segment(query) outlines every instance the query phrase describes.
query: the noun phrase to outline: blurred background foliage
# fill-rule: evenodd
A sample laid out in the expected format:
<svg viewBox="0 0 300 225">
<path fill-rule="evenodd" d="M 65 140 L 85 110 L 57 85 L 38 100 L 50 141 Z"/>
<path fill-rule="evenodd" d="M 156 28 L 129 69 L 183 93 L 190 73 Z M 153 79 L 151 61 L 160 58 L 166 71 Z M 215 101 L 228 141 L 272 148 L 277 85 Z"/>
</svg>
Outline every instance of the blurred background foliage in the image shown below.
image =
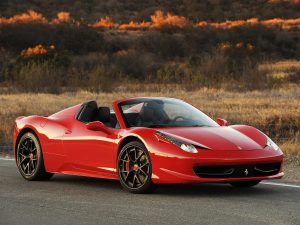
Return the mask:
<svg viewBox="0 0 300 225">
<path fill-rule="evenodd" d="M 150 1 L 138 0 L 129 1 L 121 0 L 102 1 L 98 0 L 54 0 L 50 1 L 36 0 L 29 1 L 13 0 L 1 0 L 0 6 L 0 86 L 16 92 L 33 91 L 56 93 L 79 88 L 97 92 L 102 91 L 108 92 L 132 83 L 147 84 L 151 83 L 168 84 L 181 84 L 184 90 L 194 90 L 204 87 L 214 87 L 235 90 L 248 90 L 278 87 L 286 83 L 299 83 L 300 78 L 298 63 L 300 56 L 300 21 L 299 17 L 300 5 L 298 0 L 284 1 L 277 0 L 233 1 L 218 0 L 208 1 L 178 0 L 154 0 Z M 296 66 L 291 66 L 282 77 L 261 67 L 261 63 L 270 64 L 282 60 L 296 60 Z"/>
</svg>

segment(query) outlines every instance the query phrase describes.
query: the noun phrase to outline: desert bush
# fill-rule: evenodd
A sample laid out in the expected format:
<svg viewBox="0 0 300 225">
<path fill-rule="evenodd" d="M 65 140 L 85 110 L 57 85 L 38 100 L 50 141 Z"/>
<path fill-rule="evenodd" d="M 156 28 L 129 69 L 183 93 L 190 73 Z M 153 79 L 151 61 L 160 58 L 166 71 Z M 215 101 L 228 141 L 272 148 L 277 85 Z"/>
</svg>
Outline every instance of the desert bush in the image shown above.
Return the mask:
<svg viewBox="0 0 300 225">
<path fill-rule="evenodd" d="M 299 4 L 290 4 L 294 1 L 283 0 L 272 3 L 269 1 L 256 0 L 248 1 L 233 0 L 229 1 L 223 0 L 206 1 L 184 0 L 162 0 L 158 1 L 140 0 L 123 1 L 109 0 L 105 1 L 99 0 L 70 0 L 66 1 L 58 0 L 44 1 L 46 0 L 25 1 L 15 0 L 3 1 L 0 1 L 0 8 L 1 16 L 11 16 L 17 13 L 25 11 L 29 9 L 34 9 L 48 17 L 54 17 L 56 12 L 62 10 L 68 10 L 74 18 L 85 18 L 89 21 L 94 21 L 99 18 L 108 15 L 112 16 L 117 22 L 128 21 L 138 18 L 142 21 L 148 18 L 157 9 L 185 16 L 190 19 L 197 22 L 201 20 L 224 21 L 227 19 L 233 20 L 238 19 L 245 19 L 255 17 L 260 19 L 277 18 L 296 18 L 299 14 Z"/>
<path fill-rule="evenodd" d="M 70 64 L 71 56 L 68 51 L 57 51 L 56 47 L 54 45 L 48 46 L 47 46 L 38 45 L 31 48 L 25 49 L 22 51 L 20 55 L 16 58 L 16 62 L 15 66 L 18 67 L 19 64 L 25 64 L 33 62 L 36 63 L 41 63 L 48 62 L 58 67 L 63 67 L 67 68 Z"/>
<path fill-rule="evenodd" d="M 232 75 L 228 67 L 228 60 L 229 60 L 227 56 L 223 54 L 215 52 L 214 54 L 207 54 L 202 57 L 201 58 L 198 67 L 200 72 L 205 75 L 205 86 L 211 86 L 215 87 L 223 81 L 230 80 L 232 79 Z"/>
<path fill-rule="evenodd" d="M 292 68 L 288 71 L 289 75 L 287 79 L 289 82 L 300 83 L 300 68 Z"/>
<path fill-rule="evenodd" d="M 3 49 L 0 49 L 0 83 L 8 80 L 8 72 L 10 64 L 10 62 L 15 58 L 11 54 Z"/>
<path fill-rule="evenodd" d="M 200 55 L 214 52 L 219 45 L 226 43 L 232 47 L 227 49 L 227 53 L 231 58 L 238 59 L 243 59 L 243 57 L 249 57 L 254 58 L 258 61 L 267 58 L 300 58 L 299 30 L 295 29 L 281 29 L 277 27 L 268 27 L 261 25 L 250 25 L 252 26 L 244 25 L 246 26 L 236 27 L 229 29 L 220 29 L 204 27 L 200 29 L 193 27 L 176 31 L 183 36 L 184 56 L 196 55 Z"/>
<path fill-rule="evenodd" d="M 205 86 L 206 82 L 206 78 L 205 77 L 201 72 L 194 69 L 189 64 L 185 63 L 181 64 L 172 63 L 170 64 L 164 65 L 162 68 L 158 69 L 155 75 L 149 78 L 152 80 L 158 83 L 171 84 L 177 84 L 183 89 L 187 91 L 193 91 L 202 87 Z"/>
<path fill-rule="evenodd" d="M 161 57 L 165 59 L 172 59 L 176 57 L 182 57 L 184 52 L 183 43 L 183 39 L 182 37 L 175 34 L 170 34 L 154 30 L 152 31 L 153 30 L 149 31 L 146 31 L 145 34 L 138 38 L 137 43 L 136 49 L 148 52 L 150 52 Z"/>
<path fill-rule="evenodd" d="M 12 72 L 13 80 L 14 84 L 18 87 L 20 92 L 43 92 L 58 93 L 63 83 L 63 72 L 62 68 L 56 66 L 50 62 L 47 61 L 43 62 L 36 62 L 32 61 L 21 65 L 16 69 Z"/>
<path fill-rule="evenodd" d="M 103 65 L 107 67 L 111 63 L 111 59 L 109 55 L 108 54 L 98 53 L 87 53 L 89 54 L 81 55 L 73 55 L 71 58 L 69 67 L 68 67 L 70 71 L 80 71 L 84 72 L 85 71 L 89 71 L 99 65 Z"/>
<path fill-rule="evenodd" d="M 3 46 L 5 49 L 13 51 L 17 53 L 21 52 L 23 49 L 40 44 L 47 46 L 51 45 L 55 45 L 58 50 L 66 50 L 75 53 L 82 53 L 101 50 L 103 47 L 103 39 L 101 34 L 96 32 L 96 31 L 85 26 L 78 26 L 71 24 L 61 24 L 53 25 L 37 23 L 19 23 L 15 24 L 1 25 L 0 30 L 0 46 Z"/>
<path fill-rule="evenodd" d="M 80 53 L 80 54 L 88 52 L 93 52 L 98 51 L 103 49 L 105 45 L 104 40 L 101 34 L 96 32 L 96 31 L 85 26 L 79 26 L 79 27 L 67 24 L 61 24 L 53 28 L 54 35 L 52 37 L 53 42 L 57 47 L 59 49 L 67 50 L 76 53 Z"/>
<path fill-rule="evenodd" d="M 272 77 L 267 76 L 266 72 L 260 71 L 258 70 L 257 65 L 253 65 L 252 61 L 246 60 L 245 61 L 239 69 L 241 70 L 240 76 L 238 79 L 239 83 L 236 88 L 236 89 L 245 90 L 253 90 L 266 89 L 270 89 L 274 87 L 278 84 L 278 81 Z"/>
<path fill-rule="evenodd" d="M 126 79 L 126 77 L 121 78 L 120 73 L 112 71 L 103 64 L 98 62 L 97 64 L 81 65 L 73 68 L 68 71 L 68 79 L 67 86 L 68 90 L 75 91 L 78 89 L 83 89 L 98 93 L 99 92 L 113 92 L 120 83 Z"/>
<path fill-rule="evenodd" d="M 280 52 L 282 57 L 285 58 L 295 58 L 300 59 L 300 42 L 299 29 L 295 29 L 295 30 L 276 32 L 275 38 L 272 43 L 273 43 L 273 47 L 272 50 L 278 52 Z"/>
<path fill-rule="evenodd" d="M 222 41 L 218 39 L 219 33 L 217 30 L 208 28 L 203 28 L 199 29 L 190 27 L 191 28 L 183 29 L 180 33 L 183 37 L 184 43 L 183 48 L 184 46 L 183 52 L 184 50 L 184 56 L 187 57 L 195 56 L 200 57 L 204 54 L 207 54 L 213 52 L 217 46 Z"/>
<path fill-rule="evenodd" d="M 251 54 L 256 53 L 254 56 L 266 57 L 270 58 L 274 57 L 289 58 L 300 58 L 299 31 L 291 29 L 281 29 L 277 27 L 270 27 L 259 25 L 249 26 L 237 27 L 233 29 L 229 29 L 227 32 L 228 34 L 228 41 L 233 41 L 238 42 L 242 41 L 245 43 L 250 43 L 254 46 L 254 50 Z"/>
<path fill-rule="evenodd" d="M 27 64 L 35 63 L 39 65 L 49 63 L 55 70 L 64 71 L 58 79 L 58 84 L 70 89 L 73 84 L 77 87 L 83 82 L 87 74 L 95 68 L 104 66 L 106 74 L 118 74 L 121 78 L 124 77 L 140 81 L 147 79 L 155 83 L 157 78 L 165 83 L 183 82 L 187 78 L 192 86 L 219 87 L 224 86 L 230 88 L 234 87 L 249 89 L 255 89 L 276 87 L 285 82 L 297 82 L 299 76 L 297 72 L 291 71 L 291 76 L 284 80 L 273 79 L 272 76 L 266 76 L 266 72 L 257 70 L 257 65 L 263 60 L 287 58 L 300 59 L 299 29 L 281 29 L 277 27 L 270 27 L 259 25 L 247 25 L 225 29 L 207 27 L 197 27 L 187 26 L 181 29 L 175 26 L 142 30 L 93 29 L 85 24 L 69 23 L 49 24 L 45 23 L 13 23 L 0 26 L 0 46 L 9 54 L 0 56 L 0 82 L 8 81 L 16 81 L 16 74 Z M 50 50 L 45 54 L 39 54 L 27 57 L 20 57 L 23 51 L 38 45 L 45 47 L 55 46 L 55 51 Z M 182 64 L 188 65 L 189 69 L 181 68 Z"/>
<path fill-rule="evenodd" d="M 103 47 L 106 53 L 113 53 L 124 50 L 127 50 L 133 47 L 136 37 L 133 36 L 135 35 L 122 34 L 114 32 L 107 32 L 104 36 L 105 45 Z"/>
<path fill-rule="evenodd" d="M 115 88 L 119 83 L 118 79 L 118 75 L 115 74 L 111 74 L 107 72 L 104 66 L 98 66 L 93 69 L 87 74 L 88 82 L 88 90 L 99 93 L 100 92 L 113 92 Z"/>
<path fill-rule="evenodd" d="M 146 76 L 151 70 L 152 67 L 156 60 L 154 59 L 153 55 L 148 53 L 142 52 L 138 52 L 135 50 L 130 50 L 126 51 L 120 51 L 113 55 L 112 58 L 112 71 L 121 73 L 134 79 L 144 80 Z"/>
</svg>

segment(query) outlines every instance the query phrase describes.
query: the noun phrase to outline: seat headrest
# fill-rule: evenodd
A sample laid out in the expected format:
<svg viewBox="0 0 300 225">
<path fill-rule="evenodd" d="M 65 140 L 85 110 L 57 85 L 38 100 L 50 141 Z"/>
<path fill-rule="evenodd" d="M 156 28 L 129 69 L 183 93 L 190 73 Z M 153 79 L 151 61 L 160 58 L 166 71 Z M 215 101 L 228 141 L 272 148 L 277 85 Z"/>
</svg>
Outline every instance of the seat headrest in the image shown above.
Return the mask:
<svg viewBox="0 0 300 225">
<path fill-rule="evenodd" d="M 82 122 L 86 122 L 85 123 L 93 121 L 93 119 L 97 114 L 98 110 L 97 109 L 97 103 L 94 101 L 89 101 L 91 102 L 87 102 L 83 104 L 82 103 L 81 110 L 79 112 L 78 116 L 77 114 L 77 119 Z"/>
<path fill-rule="evenodd" d="M 108 107 L 99 107 L 98 112 L 98 119 L 102 122 L 109 122 L 110 120 L 110 108 Z"/>
<path fill-rule="evenodd" d="M 153 121 L 154 117 L 154 109 L 149 107 L 145 107 L 142 111 L 140 115 L 142 120 L 145 122 Z"/>
</svg>

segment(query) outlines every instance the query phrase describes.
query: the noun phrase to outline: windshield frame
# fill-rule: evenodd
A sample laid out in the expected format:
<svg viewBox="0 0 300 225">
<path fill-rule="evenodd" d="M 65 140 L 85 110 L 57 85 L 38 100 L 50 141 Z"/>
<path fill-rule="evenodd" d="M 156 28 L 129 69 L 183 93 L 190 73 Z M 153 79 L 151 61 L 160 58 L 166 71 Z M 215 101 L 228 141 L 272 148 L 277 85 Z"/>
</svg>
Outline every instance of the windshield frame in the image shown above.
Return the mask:
<svg viewBox="0 0 300 225">
<path fill-rule="evenodd" d="M 209 127 L 217 127 L 220 125 L 211 118 L 200 110 L 188 103 L 179 99 L 173 98 L 163 98 L 155 97 L 153 98 L 134 98 L 121 101 L 120 100 L 117 104 L 117 108 L 123 121 L 126 128 L 134 128 L 138 127 L 153 128 L 170 128 L 191 127 L 204 127 L 202 126 Z M 202 117 L 208 121 L 209 125 L 198 125 L 200 126 L 194 125 L 181 125 L 179 126 L 163 124 L 157 124 L 157 126 L 130 126 L 125 116 L 123 111 L 122 106 L 126 105 L 137 104 L 145 102 L 150 102 L 152 101 L 162 101 L 171 102 L 175 104 L 185 104 L 189 107 L 191 107 L 199 113 Z"/>
</svg>

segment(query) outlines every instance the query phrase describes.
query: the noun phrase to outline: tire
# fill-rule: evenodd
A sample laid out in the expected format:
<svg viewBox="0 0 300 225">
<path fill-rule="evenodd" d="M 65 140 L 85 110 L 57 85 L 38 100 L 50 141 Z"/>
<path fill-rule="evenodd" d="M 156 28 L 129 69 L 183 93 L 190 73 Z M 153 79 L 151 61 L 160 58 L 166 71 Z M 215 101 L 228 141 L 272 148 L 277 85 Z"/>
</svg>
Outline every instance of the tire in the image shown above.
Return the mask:
<svg viewBox="0 0 300 225">
<path fill-rule="evenodd" d="M 152 182 L 152 166 L 148 152 L 145 146 L 141 142 L 137 141 L 132 141 L 125 145 L 121 150 L 118 156 L 118 174 L 120 182 L 124 189 L 130 192 L 138 194 L 145 193 L 153 192 L 156 186 Z"/>
<path fill-rule="evenodd" d="M 37 137 L 34 133 L 30 132 L 26 132 L 28 133 L 23 134 L 19 141 L 17 146 L 16 157 L 16 161 L 18 169 L 21 175 L 27 180 L 32 181 L 41 180 L 45 180 L 50 179 L 53 175 L 53 173 L 50 173 L 46 172 L 44 164 L 42 151 L 41 146 Z"/>
<path fill-rule="evenodd" d="M 234 187 L 239 188 L 246 188 L 254 186 L 260 183 L 261 180 L 254 180 L 250 181 L 237 181 L 229 183 Z"/>
</svg>

